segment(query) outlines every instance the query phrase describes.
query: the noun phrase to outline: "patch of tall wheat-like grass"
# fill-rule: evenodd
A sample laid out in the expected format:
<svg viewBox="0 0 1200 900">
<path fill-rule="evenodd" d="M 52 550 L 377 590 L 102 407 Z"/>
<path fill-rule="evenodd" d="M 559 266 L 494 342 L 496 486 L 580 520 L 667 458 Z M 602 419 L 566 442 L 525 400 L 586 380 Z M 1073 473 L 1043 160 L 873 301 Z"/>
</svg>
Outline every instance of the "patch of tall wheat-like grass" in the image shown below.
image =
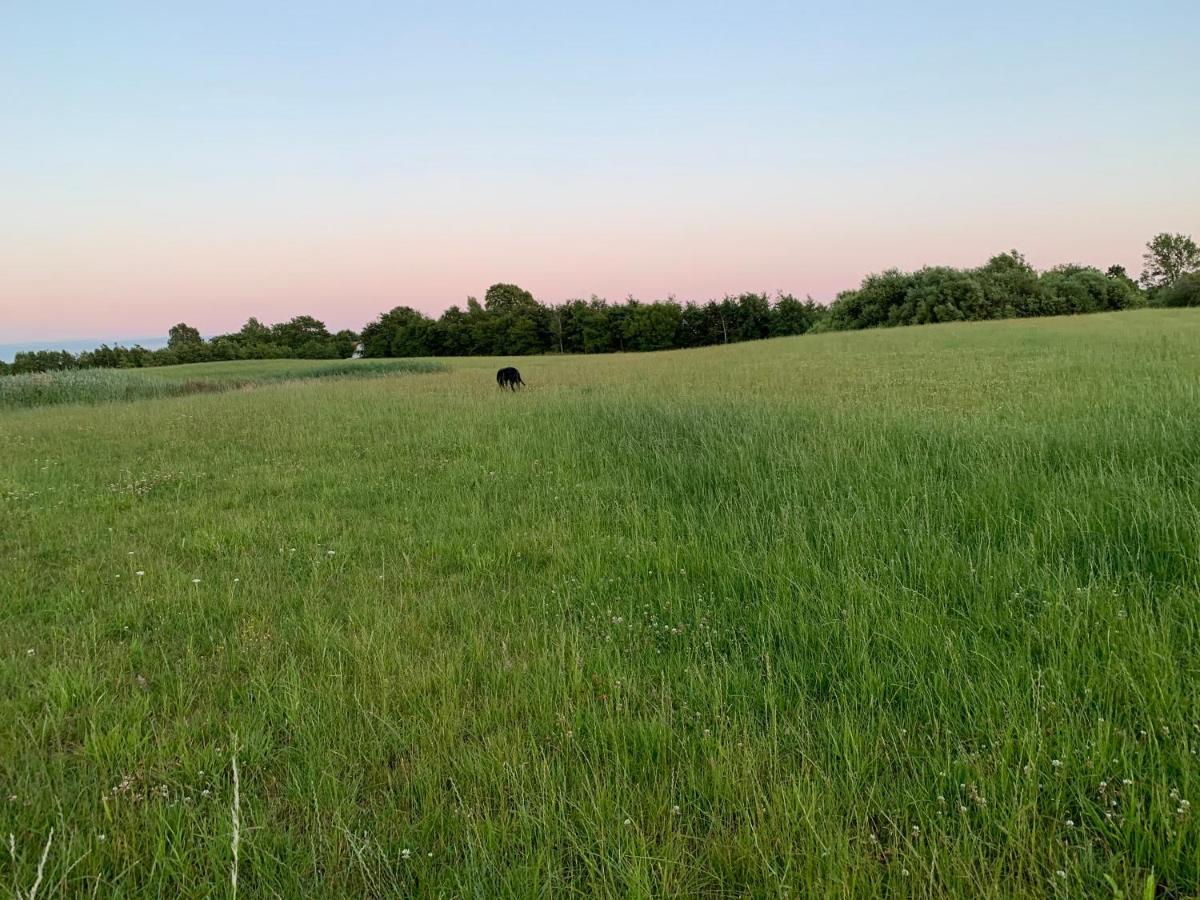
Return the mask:
<svg viewBox="0 0 1200 900">
<path fill-rule="evenodd" d="M 434 362 L 419 360 L 388 360 L 370 363 L 339 361 L 312 363 L 295 360 L 296 366 L 273 366 L 258 372 L 244 363 L 236 364 L 237 370 L 228 370 L 224 363 L 211 363 L 203 374 L 185 378 L 163 377 L 167 370 L 147 369 L 131 370 L 92 369 L 20 374 L 0 378 L 0 408 L 25 408 L 74 403 L 90 404 L 158 398 L 224 391 L 283 381 L 335 377 L 376 377 L 388 375 L 438 372 L 442 367 Z"/>
</svg>

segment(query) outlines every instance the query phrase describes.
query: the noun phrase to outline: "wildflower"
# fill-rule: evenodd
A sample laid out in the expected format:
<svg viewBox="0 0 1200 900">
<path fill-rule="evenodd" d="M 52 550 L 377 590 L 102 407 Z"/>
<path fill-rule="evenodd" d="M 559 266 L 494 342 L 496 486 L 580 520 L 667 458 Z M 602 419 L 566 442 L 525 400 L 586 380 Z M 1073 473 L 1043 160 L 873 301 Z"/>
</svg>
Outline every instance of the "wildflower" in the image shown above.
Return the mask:
<svg viewBox="0 0 1200 900">
<path fill-rule="evenodd" d="M 336 551 L 331 549 L 327 551 L 327 555 L 331 556 L 335 555 Z"/>
<path fill-rule="evenodd" d="M 672 807 L 672 814 L 677 816 L 680 815 L 680 808 L 677 804 Z"/>
<path fill-rule="evenodd" d="M 1056 871 L 1056 875 L 1061 879 L 1066 879 L 1067 875 L 1066 871 L 1061 869 Z"/>
<path fill-rule="evenodd" d="M 197 584 L 200 583 L 201 579 L 197 578 L 193 578 L 192 581 L 193 584 Z"/>
<path fill-rule="evenodd" d="M 104 842 L 106 839 L 106 835 L 103 833 L 99 833 L 97 836 L 97 840 L 100 842 Z"/>
<path fill-rule="evenodd" d="M 144 576 L 145 572 L 142 570 L 138 570 L 135 574 L 140 577 Z"/>
<path fill-rule="evenodd" d="M 403 859 L 407 860 L 411 858 L 411 851 L 409 848 L 405 848 L 401 851 L 401 855 Z"/>
<path fill-rule="evenodd" d="M 1069 828 L 1073 828 L 1075 827 L 1075 823 L 1072 819 L 1067 819 L 1065 824 Z"/>
<path fill-rule="evenodd" d="M 29 648 L 27 651 L 27 656 L 31 656 L 35 655 L 36 651 L 34 648 Z"/>
<path fill-rule="evenodd" d="M 632 821 L 629 817 L 624 820 L 624 825 L 626 826 L 630 826 L 632 825 Z"/>
<path fill-rule="evenodd" d="M 1060 759 L 1052 759 L 1051 763 L 1053 767 L 1057 768 L 1061 767 L 1062 763 Z"/>
</svg>

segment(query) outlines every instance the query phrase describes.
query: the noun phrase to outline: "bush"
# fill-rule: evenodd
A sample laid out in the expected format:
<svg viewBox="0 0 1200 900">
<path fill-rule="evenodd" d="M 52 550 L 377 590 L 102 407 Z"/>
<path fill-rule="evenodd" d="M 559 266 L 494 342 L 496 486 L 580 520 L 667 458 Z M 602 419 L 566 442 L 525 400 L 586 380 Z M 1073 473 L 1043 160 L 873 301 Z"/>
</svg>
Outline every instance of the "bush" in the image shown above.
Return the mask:
<svg viewBox="0 0 1200 900">
<path fill-rule="evenodd" d="M 1059 266 L 1039 275 L 1016 250 L 993 257 L 986 265 L 975 269 L 927 267 L 911 274 L 893 270 L 866 277 L 859 289 L 841 293 L 830 308 L 830 328 L 848 329 L 1031 316 L 1074 314 L 1124 309 L 1145 304 L 1142 295 L 1134 283 L 1121 272 L 1102 273 L 1097 268 L 1074 265 Z"/>
<path fill-rule="evenodd" d="M 1158 291 L 1155 295 L 1155 305 L 1166 307 L 1200 307 L 1200 272 L 1181 275 L 1171 286 Z"/>
</svg>

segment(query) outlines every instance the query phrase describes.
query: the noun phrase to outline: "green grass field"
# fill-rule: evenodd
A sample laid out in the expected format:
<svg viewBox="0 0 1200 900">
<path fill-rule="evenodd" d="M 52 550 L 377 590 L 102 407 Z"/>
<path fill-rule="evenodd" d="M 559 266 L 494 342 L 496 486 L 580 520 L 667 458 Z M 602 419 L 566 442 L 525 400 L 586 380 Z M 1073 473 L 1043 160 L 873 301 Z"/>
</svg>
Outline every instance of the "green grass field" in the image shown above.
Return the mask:
<svg viewBox="0 0 1200 900">
<path fill-rule="evenodd" d="M 418 374 L 443 370 L 443 366 L 432 360 L 378 359 L 374 360 L 268 360 L 180 365 L 157 368 L 131 369 L 95 369 L 23 374 L 0 378 L 0 410 L 77 403 L 101 403 L 153 399 L 258 387 L 278 382 L 334 377 L 341 378 L 379 377 L 400 374 Z"/>
<path fill-rule="evenodd" d="M 423 376 L 293 381 L 246 391 L 0 412 L 0 817 L 0 884 L 25 896 L 43 869 L 39 895 L 229 897 L 237 820 L 237 893 L 245 897 L 352 896 L 1196 896 L 1200 891 L 1200 647 L 1200 311 L 1145 311 L 1083 317 L 831 334 L 664 354 L 517 360 L 529 390 L 498 393 L 493 359 L 462 359 Z"/>
</svg>

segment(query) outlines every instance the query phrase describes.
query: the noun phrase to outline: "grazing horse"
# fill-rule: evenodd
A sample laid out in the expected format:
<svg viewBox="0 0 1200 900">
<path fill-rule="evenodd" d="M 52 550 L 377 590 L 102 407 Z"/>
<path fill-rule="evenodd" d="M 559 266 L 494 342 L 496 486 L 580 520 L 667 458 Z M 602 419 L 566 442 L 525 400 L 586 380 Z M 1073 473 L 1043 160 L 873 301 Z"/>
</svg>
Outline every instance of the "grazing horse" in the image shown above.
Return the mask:
<svg viewBox="0 0 1200 900">
<path fill-rule="evenodd" d="M 518 370 L 513 367 L 506 367 L 499 370 L 496 377 L 498 387 L 501 389 L 507 388 L 514 391 L 518 388 L 525 385 Z"/>
</svg>

